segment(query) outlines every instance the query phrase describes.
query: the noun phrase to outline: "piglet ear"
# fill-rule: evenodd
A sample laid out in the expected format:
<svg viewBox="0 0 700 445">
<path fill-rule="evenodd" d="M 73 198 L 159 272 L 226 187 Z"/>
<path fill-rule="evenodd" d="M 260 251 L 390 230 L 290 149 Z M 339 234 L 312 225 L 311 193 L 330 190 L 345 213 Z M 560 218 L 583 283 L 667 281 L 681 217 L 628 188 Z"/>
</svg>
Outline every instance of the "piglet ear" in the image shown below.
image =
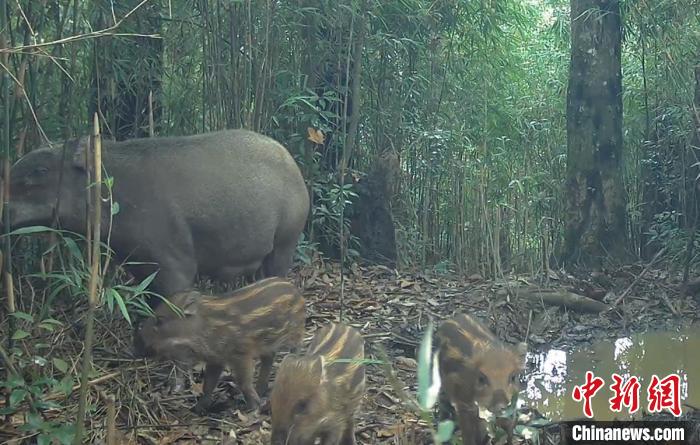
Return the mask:
<svg viewBox="0 0 700 445">
<path fill-rule="evenodd" d="M 185 316 L 192 316 L 197 314 L 199 307 L 201 303 L 202 296 L 200 292 L 196 291 L 187 291 L 182 304 L 181 308 Z"/>
<path fill-rule="evenodd" d="M 323 356 L 318 356 L 314 361 L 312 365 L 311 371 L 314 376 L 318 378 L 321 383 L 326 381 L 325 364 L 325 360 Z"/>
<path fill-rule="evenodd" d="M 68 142 L 67 149 L 72 151 L 72 162 L 74 167 L 81 169 L 85 169 L 87 164 L 87 159 L 88 151 L 90 148 L 90 136 L 85 136 L 78 139 L 74 140 Z"/>
<path fill-rule="evenodd" d="M 200 304 L 202 296 L 198 291 L 191 290 L 189 291 L 185 291 L 174 294 L 167 299 L 168 303 L 167 303 L 169 311 L 167 317 L 171 317 L 174 315 L 177 317 L 184 317 L 196 315 Z"/>
</svg>

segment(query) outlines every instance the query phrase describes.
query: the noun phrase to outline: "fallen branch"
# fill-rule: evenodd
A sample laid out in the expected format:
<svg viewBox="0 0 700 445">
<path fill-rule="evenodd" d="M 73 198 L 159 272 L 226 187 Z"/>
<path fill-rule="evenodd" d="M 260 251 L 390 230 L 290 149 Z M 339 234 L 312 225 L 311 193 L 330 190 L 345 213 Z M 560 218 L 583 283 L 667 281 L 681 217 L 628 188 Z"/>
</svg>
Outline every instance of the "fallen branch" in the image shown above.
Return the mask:
<svg viewBox="0 0 700 445">
<path fill-rule="evenodd" d="M 564 290 L 544 289 L 532 286 L 520 287 L 513 290 L 518 297 L 523 297 L 536 302 L 542 302 L 546 304 L 560 306 L 579 312 L 586 312 L 597 313 L 610 309 L 609 305 L 587 297 Z"/>
<path fill-rule="evenodd" d="M 664 291 L 660 293 L 660 295 L 662 300 L 669 309 L 675 316 L 679 316 L 680 315 L 673 305 L 665 291 Z"/>
<path fill-rule="evenodd" d="M 648 271 L 651 267 L 666 250 L 666 246 L 656 253 L 652 259 L 645 267 L 642 271 L 621 295 L 614 302 L 611 309 L 618 306 L 622 302 L 625 297 L 639 281 Z"/>
</svg>

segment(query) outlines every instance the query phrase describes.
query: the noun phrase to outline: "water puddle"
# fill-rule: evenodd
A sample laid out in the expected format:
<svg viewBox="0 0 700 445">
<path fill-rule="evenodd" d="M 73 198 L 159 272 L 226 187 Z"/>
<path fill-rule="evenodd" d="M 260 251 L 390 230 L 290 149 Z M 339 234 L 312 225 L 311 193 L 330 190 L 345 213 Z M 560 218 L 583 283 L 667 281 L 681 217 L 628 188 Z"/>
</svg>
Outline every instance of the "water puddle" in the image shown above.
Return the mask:
<svg viewBox="0 0 700 445">
<path fill-rule="evenodd" d="M 610 412 L 609 399 L 614 393 L 610 390 L 613 372 L 626 379 L 635 375 L 641 383 L 639 394 L 640 409 L 633 417 L 640 417 L 643 410 L 647 409 L 647 388 L 653 375 L 663 378 L 669 374 L 677 373 L 680 377 L 680 390 L 681 406 L 684 412 L 688 409 L 683 403 L 700 408 L 700 328 L 676 332 L 652 332 L 599 343 L 569 352 L 554 349 L 528 357 L 536 363 L 535 370 L 529 375 L 520 398 L 532 408 L 536 408 L 544 415 L 554 421 L 579 419 L 583 417 L 583 403 L 574 401 L 572 397 L 573 387 L 584 384 L 586 371 L 590 371 L 605 381 L 605 385 L 591 400 L 595 420 L 630 419 L 627 408 L 623 407 L 621 413 Z"/>
</svg>

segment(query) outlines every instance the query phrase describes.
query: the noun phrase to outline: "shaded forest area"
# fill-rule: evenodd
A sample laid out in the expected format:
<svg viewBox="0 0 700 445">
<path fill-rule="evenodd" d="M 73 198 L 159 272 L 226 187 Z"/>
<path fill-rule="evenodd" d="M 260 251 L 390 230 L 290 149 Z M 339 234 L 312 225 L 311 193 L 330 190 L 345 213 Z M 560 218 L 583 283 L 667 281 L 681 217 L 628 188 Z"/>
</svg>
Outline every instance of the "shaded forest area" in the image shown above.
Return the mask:
<svg viewBox="0 0 700 445">
<path fill-rule="evenodd" d="M 104 140 L 189 135 L 230 128 L 246 128 L 274 138 L 287 148 L 301 169 L 311 200 L 309 216 L 296 251 L 292 278 L 306 292 L 310 328 L 339 318 L 360 329 L 368 342 L 368 357 L 391 366 L 369 365 L 368 398 L 356 430 L 359 443 L 431 444 L 432 417 L 421 416 L 403 396 L 416 393 L 417 349 L 429 320 L 449 317 L 457 310 L 476 313 L 509 343 L 527 339 L 531 349 L 625 335 L 655 326 L 670 329 L 695 322 L 700 285 L 697 240 L 700 197 L 700 3 L 696 0 L 433 0 L 297 0 L 138 0 L 81 2 L 77 0 L 0 0 L 0 123 L 5 179 L 13 162 L 36 148 L 91 134 L 95 116 Z M 90 249 L 90 231 L 81 240 L 57 231 L 28 227 L 3 238 L 2 389 L 0 438 L 11 443 L 73 443 L 76 419 L 85 415 L 88 443 L 268 443 L 269 419 L 254 416 L 237 406 L 205 419 L 190 413 L 192 398 L 163 390 L 173 365 L 135 360 L 130 355 L 133 323 L 147 308 L 144 301 L 152 276 L 140 282 L 108 267 L 107 253 Z M 95 310 L 94 367 L 79 384 L 87 328 L 86 308 Z M 542 440 L 559 443 L 555 428 L 535 416 Z M 3 204 L 13 201 L 12 191 L 4 184 Z M 192 394 L 201 391 L 201 383 L 189 382 Z M 203 280 L 202 287 L 218 289 L 218 284 Z M 119 213 L 118 203 L 110 203 L 113 217 Z"/>
</svg>

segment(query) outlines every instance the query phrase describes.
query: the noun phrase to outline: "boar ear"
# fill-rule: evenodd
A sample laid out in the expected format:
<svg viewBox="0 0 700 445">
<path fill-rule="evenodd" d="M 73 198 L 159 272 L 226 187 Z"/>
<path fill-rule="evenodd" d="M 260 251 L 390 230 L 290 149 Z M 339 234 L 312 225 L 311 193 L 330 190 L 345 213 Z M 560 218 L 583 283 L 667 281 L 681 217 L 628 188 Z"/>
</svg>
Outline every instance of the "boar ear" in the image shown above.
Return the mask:
<svg viewBox="0 0 700 445">
<path fill-rule="evenodd" d="M 88 151 L 90 147 L 90 136 L 84 136 L 80 138 L 69 143 L 69 147 L 73 150 L 72 158 L 72 162 L 74 166 L 80 169 L 86 169 L 87 157 Z"/>
<path fill-rule="evenodd" d="M 516 351 L 519 355 L 522 361 L 524 362 L 526 357 L 527 351 L 527 343 L 523 342 L 521 342 L 516 345 Z"/>
</svg>

